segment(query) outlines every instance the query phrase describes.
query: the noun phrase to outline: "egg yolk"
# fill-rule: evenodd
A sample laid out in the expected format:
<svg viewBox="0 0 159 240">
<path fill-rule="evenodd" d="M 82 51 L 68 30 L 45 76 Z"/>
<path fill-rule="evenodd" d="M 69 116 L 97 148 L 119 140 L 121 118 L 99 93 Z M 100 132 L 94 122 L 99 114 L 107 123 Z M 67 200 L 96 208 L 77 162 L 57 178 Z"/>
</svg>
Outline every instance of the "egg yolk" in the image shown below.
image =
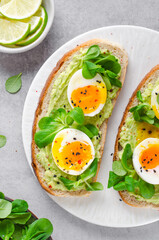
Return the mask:
<svg viewBox="0 0 159 240">
<path fill-rule="evenodd" d="M 159 166 L 159 144 L 150 144 L 146 149 L 141 152 L 139 159 L 141 165 L 145 170 L 150 169 L 157 168 L 155 167 Z"/>
<path fill-rule="evenodd" d="M 83 112 L 86 114 L 88 114 L 95 111 L 100 105 L 101 104 L 105 104 L 107 95 L 106 87 L 105 84 L 100 81 L 97 80 L 99 84 L 97 85 L 90 85 L 73 90 L 72 94 L 71 95 L 71 102 L 74 107 L 78 107 L 82 108 Z"/>
<path fill-rule="evenodd" d="M 57 164 L 59 166 L 64 170 L 68 171 L 71 170 L 77 171 L 81 170 L 84 166 L 88 164 L 88 162 L 93 158 L 91 146 L 86 142 L 84 140 L 83 142 L 77 141 L 69 142 L 65 145 L 63 146 L 61 145 L 64 138 L 60 137 L 55 140 L 52 148 L 52 152 L 54 157 L 54 160 Z"/>
<path fill-rule="evenodd" d="M 137 125 L 137 130 L 136 145 L 137 145 L 145 139 L 148 138 L 159 138 L 159 128 L 156 127 L 147 123 L 143 122 L 138 122 Z"/>
</svg>

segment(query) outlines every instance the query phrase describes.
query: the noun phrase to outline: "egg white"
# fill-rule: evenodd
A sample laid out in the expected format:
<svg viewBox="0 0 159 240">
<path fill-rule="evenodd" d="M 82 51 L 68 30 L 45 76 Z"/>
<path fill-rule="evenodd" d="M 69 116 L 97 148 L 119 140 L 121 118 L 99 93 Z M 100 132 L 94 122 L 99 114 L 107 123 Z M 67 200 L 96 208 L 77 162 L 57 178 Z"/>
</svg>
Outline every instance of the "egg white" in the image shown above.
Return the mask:
<svg viewBox="0 0 159 240">
<path fill-rule="evenodd" d="M 72 92 L 76 89 L 90 85 L 94 85 L 98 86 L 98 83 L 95 81 L 99 80 L 103 83 L 105 84 L 102 77 L 98 74 L 93 78 L 91 79 L 85 79 L 82 74 L 82 69 L 81 69 L 77 71 L 76 71 L 71 78 L 69 82 L 67 90 L 67 94 L 68 100 L 72 108 L 74 108 L 74 107 L 71 102 L 71 96 Z M 104 104 L 100 104 L 98 108 L 94 111 L 90 113 L 84 114 L 86 116 L 94 116 L 98 114 L 102 109 L 104 107 L 105 103 Z"/>
<path fill-rule="evenodd" d="M 144 140 L 139 144 L 138 144 L 133 153 L 133 164 L 134 168 L 139 176 L 146 182 L 147 182 L 151 184 L 159 184 L 159 166 L 153 169 L 149 169 L 148 172 L 146 172 L 143 167 L 141 172 L 141 167 L 142 167 L 139 161 L 140 157 L 140 155 L 145 149 L 149 148 L 149 144 L 159 144 L 159 139 L 157 138 L 148 138 Z M 156 170 L 156 172 L 155 174 L 153 170 Z"/>
<path fill-rule="evenodd" d="M 95 150 L 92 142 L 88 136 L 86 134 L 79 130 L 71 128 L 70 128 L 62 130 L 58 133 L 57 134 L 54 139 L 52 144 L 52 148 L 57 138 L 62 137 L 63 139 L 61 143 L 61 146 L 59 150 L 62 151 L 63 147 L 69 143 L 73 142 L 78 141 L 89 144 L 91 147 L 92 158 L 88 161 L 88 164 L 83 167 L 82 170 L 78 171 L 72 170 L 66 170 L 61 167 L 56 161 L 54 161 L 58 168 L 59 168 L 64 172 L 71 175 L 79 175 L 83 173 L 90 165 L 93 161 L 95 157 Z M 52 152 L 53 159 L 55 159 L 55 158 Z M 76 140 L 72 139 L 75 138 L 76 138 Z"/>
</svg>

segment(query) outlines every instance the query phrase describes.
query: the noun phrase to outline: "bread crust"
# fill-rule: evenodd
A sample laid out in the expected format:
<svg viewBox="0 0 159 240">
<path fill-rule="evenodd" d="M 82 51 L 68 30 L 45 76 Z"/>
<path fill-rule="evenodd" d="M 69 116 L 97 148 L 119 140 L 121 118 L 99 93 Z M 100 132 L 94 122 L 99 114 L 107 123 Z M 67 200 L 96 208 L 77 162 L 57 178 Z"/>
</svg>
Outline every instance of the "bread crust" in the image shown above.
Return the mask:
<svg viewBox="0 0 159 240">
<path fill-rule="evenodd" d="M 119 143 L 120 135 L 122 128 L 125 123 L 126 119 L 129 115 L 129 109 L 136 105 L 136 102 L 138 102 L 136 95 L 138 90 L 141 90 L 141 92 L 145 89 L 149 82 L 151 82 L 153 78 L 154 83 L 156 79 L 156 76 L 154 80 L 154 76 L 156 75 L 156 72 L 159 78 L 159 64 L 152 68 L 149 73 L 147 73 L 133 93 L 126 108 L 121 121 L 120 125 L 118 129 L 118 133 L 117 135 L 115 144 L 113 161 L 119 160 L 118 157 L 118 153 L 120 145 Z M 149 203 L 145 201 L 139 201 L 134 197 L 136 196 L 131 196 L 128 191 L 119 191 L 119 193 L 123 201 L 129 205 L 133 206 L 134 207 L 142 207 L 159 209 L 159 204 L 155 204 Z"/>
<path fill-rule="evenodd" d="M 111 48 L 116 51 L 116 50 L 119 51 L 122 56 L 122 59 L 124 63 L 122 63 L 122 67 L 120 79 L 123 85 L 125 77 L 127 65 L 128 63 L 128 57 L 126 52 L 124 49 L 117 45 L 104 40 L 98 39 L 93 39 L 86 42 L 76 46 L 74 49 L 68 52 L 60 59 L 55 67 L 51 73 L 44 87 L 40 96 L 38 105 L 35 114 L 34 123 L 33 121 L 32 138 L 31 148 L 32 160 L 32 166 L 41 186 L 49 193 L 55 196 L 59 196 L 63 197 L 70 196 L 87 196 L 91 193 L 85 190 L 71 191 L 65 191 L 50 189 L 46 183 L 44 182 L 42 178 L 44 170 L 41 166 L 37 160 L 36 155 L 37 147 L 34 140 L 34 136 L 37 130 L 38 120 L 39 122 L 39 117 L 41 114 L 43 110 L 43 103 L 49 90 L 50 85 L 53 83 L 56 76 L 61 69 L 65 63 L 67 61 L 76 53 L 82 48 L 86 48 L 94 44 L 104 44 L 106 49 L 111 50 Z M 102 131 L 102 135 L 100 143 L 101 145 L 100 153 L 102 158 L 103 153 L 106 134 L 107 126 L 108 119 L 106 119 L 100 128 L 100 131 Z M 101 160 L 101 158 L 98 163 L 97 173 L 95 177 L 94 176 L 94 181 L 96 181 L 100 166 Z M 113 101 L 113 105 L 114 107 L 115 103 L 120 91 L 120 89 L 119 89 L 114 100 Z"/>
</svg>

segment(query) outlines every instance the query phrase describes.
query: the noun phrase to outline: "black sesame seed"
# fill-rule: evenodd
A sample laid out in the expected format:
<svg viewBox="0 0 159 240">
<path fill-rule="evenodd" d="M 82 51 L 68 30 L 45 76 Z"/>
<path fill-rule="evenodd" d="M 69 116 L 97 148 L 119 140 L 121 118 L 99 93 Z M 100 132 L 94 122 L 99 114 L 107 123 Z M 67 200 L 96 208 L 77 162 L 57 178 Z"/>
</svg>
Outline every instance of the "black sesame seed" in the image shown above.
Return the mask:
<svg viewBox="0 0 159 240">
<path fill-rule="evenodd" d="M 56 161 L 59 162 L 59 160 Z"/>
<path fill-rule="evenodd" d="M 73 166 L 72 162 L 71 165 Z"/>
<path fill-rule="evenodd" d="M 83 94 L 83 92 L 80 93 Z"/>
<path fill-rule="evenodd" d="M 73 138 L 73 140 L 76 140 L 76 138 Z"/>
<path fill-rule="evenodd" d="M 87 107 L 84 108 L 87 109 Z"/>
<path fill-rule="evenodd" d="M 109 154 L 112 156 L 113 156 L 113 153 Z"/>
<path fill-rule="evenodd" d="M 103 115 L 99 115 L 100 119 L 102 116 Z"/>
<path fill-rule="evenodd" d="M 57 177 L 57 175 L 53 175 L 53 177 Z"/>
<path fill-rule="evenodd" d="M 88 164 L 86 161 L 86 166 Z"/>
<path fill-rule="evenodd" d="M 64 159 L 69 159 L 67 157 Z"/>
<path fill-rule="evenodd" d="M 76 156 L 81 154 L 78 152 L 77 151 Z"/>
<path fill-rule="evenodd" d="M 79 100 L 79 104 L 81 101 L 82 100 Z"/>
<path fill-rule="evenodd" d="M 50 168 L 47 169 L 50 170 Z"/>
<path fill-rule="evenodd" d="M 158 95 L 157 91 L 155 94 Z"/>
<path fill-rule="evenodd" d="M 146 163 L 149 164 L 149 161 Z"/>
<path fill-rule="evenodd" d="M 152 159 L 151 157 L 150 161 L 154 160 Z"/>
<path fill-rule="evenodd" d="M 71 160 L 68 161 L 71 163 Z"/>
<path fill-rule="evenodd" d="M 144 165 L 143 168 L 146 168 Z"/>
<path fill-rule="evenodd" d="M 64 105 L 64 109 L 66 106 L 67 105 Z"/>
<path fill-rule="evenodd" d="M 155 174 L 156 172 L 155 168 L 154 170 L 153 170 Z"/>
<path fill-rule="evenodd" d="M 98 140 L 98 137 L 95 138 Z"/>
<path fill-rule="evenodd" d="M 74 155 L 74 152 L 72 152 L 72 155 Z"/>
<path fill-rule="evenodd" d="M 157 154 L 154 155 L 157 156 Z"/>
<path fill-rule="evenodd" d="M 122 201 L 122 199 L 119 199 L 119 201 Z"/>
<path fill-rule="evenodd" d="M 58 182 L 57 180 L 57 184 L 60 184 L 59 180 Z"/>
<path fill-rule="evenodd" d="M 73 103 L 73 100 L 71 100 L 71 103 Z"/>
<path fill-rule="evenodd" d="M 68 162 L 65 163 L 68 164 Z"/>
<path fill-rule="evenodd" d="M 148 172 L 147 168 L 146 171 L 147 172 Z"/>
<path fill-rule="evenodd" d="M 141 129 L 145 131 L 147 129 L 143 128 Z"/>
<path fill-rule="evenodd" d="M 76 104 L 73 105 L 76 106 Z"/>
<path fill-rule="evenodd" d="M 150 130 L 147 132 L 150 134 L 153 132 Z"/>
</svg>

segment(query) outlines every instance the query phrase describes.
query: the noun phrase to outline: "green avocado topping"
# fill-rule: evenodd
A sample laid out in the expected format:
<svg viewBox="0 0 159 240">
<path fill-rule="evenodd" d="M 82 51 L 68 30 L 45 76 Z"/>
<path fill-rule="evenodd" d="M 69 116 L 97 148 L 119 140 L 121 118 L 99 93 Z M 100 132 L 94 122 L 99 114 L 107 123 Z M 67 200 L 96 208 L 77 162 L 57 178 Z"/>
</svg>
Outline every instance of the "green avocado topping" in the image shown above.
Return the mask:
<svg viewBox="0 0 159 240">
<path fill-rule="evenodd" d="M 159 204 L 159 185 L 153 185 L 146 182 L 139 177 L 134 169 L 132 162 L 132 155 L 135 148 L 140 142 L 149 137 L 155 137 L 159 138 L 159 121 L 156 117 L 154 112 L 151 106 L 151 94 L 154 88 L 159 85 L 159 78 L 154 84 L 150 83 L 148 85 L 145 89 L 141 95 L 141 91 L 137 91 L 137 97 L 139 104 L 129 110 L 130 113 L 126 120 L 124 125 L 121 130 L 119 142 L 122 148 L 118 153 L 119 161 L 113 161 L 113 171 L 110 171 L 109 176 L 108 184 L 108 188 L 113 187 L 115 190 L 120 191 L 126 190 L 129 191 L 129 194 L 134 196 L 139 201 L 144 201 L 155 204 Z"/>
<path fill-rule="evenodd" d="M 96 174 L 97 170 L 97 163 L 100 158 L 100 141 L 102 133 L 99 130 L 103 122 L 110 117 L 113 109 L 113 101 L 119 89 L 122 85 L 119 79 L 121 70 L 121 66 L 118 59 L 107 50 L 101 51 L 98 45 L 94 45 L 87 49 L 81 49 L 79 53 L 75 54 L 65 70 L 60 73 L 54 82 L 51 94 L 48 110 L 45 117 L 39 121 L 39 130 L 35 135 L 35 141 L 39 149 L 39 153 L 37 154 L 37 158 L 40 164 L 44 167 L 45 171 L 43 179 L 48 185 L 50 189 L 56 189 L 64 191 L 68 190 L 73 191 L 81 190 L 94 191 L 103 189 L 102 183 L 93 182 L 93 178 Z M 67 174 L 59 169 L 55 163 L 52 156 L 51 144 L 56 134 L 63 129 L 70 127 L 75 128 L 82 131 L 90 137 L 95 150 L 95 158 L 92 164 L 81 175 L 77 176 Z M 84 116 L 82 109 L 78 107 L 72 109 L 67 98 L 67 89 L 70 79 L 77 70 L 82 69 L 82 74 L 84 78 L 88 79 L 88 81 L 99 73 L 103 79 L 107 88 L 107 99 L 103 108 L 100 113 L 92 117 Z"/>
</svg>

